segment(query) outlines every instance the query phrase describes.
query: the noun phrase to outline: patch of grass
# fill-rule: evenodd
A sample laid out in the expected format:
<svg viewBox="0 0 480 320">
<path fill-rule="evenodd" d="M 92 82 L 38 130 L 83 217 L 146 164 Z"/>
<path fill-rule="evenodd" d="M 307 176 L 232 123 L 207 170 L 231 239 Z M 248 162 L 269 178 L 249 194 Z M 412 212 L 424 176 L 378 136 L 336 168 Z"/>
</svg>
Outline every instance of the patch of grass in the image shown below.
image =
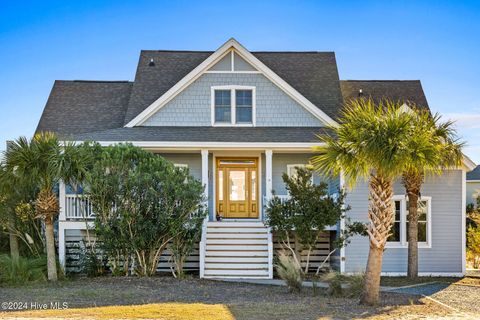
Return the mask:
<svg viewBox="0 0 480 320">
<path fill-rule="evenodd" d="M 0 313 L 0 318 L 9 317 L 26 317 L 49 318 L 82 319 L 86 318 L 93 319 L 147 319 L 180 320 L 201 319 L 210 320 L 233 320 L 235 319 L 226 306 L 219 304 L 206 304 L 194 303 L 190 304 L 178 303 L 165 303 L 161 304 L 132 305 L 122 306 L 113 306 L 89 308 L 77 309 L 53 310 L 31 311 Z"/>
</svg>

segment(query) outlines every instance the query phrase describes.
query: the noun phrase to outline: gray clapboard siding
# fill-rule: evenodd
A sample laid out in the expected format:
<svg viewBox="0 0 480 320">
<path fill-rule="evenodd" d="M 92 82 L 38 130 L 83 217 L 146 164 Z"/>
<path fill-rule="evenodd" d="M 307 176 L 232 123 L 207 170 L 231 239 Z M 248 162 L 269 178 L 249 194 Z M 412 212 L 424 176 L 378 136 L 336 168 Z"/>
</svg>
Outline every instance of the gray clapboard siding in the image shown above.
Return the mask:
<svg viewBox="0 0 480 320">
<path fill-rule="evenodd" d="M 421 191 L 422 196 L 430 196 L 432 203 L 432 248 L 419 248 L 419 273 L 462 273 L 462 172 L 458 170 L 450 170 L 437 177 L 427 177 Z M 346 248 L 346 272 L 359 272 L 364 270 L 368 254 L 369 245 L 367 237 L 355 237 L 351 243 Z M 352 208 L 347 215 L 354 221 L 360 221 L 367 222 L 368 198 L 368 186 L 366 182 L 360 182 L 355 188 L 348 193 L 347 202 Z M 407 272 L 407 248 L 387 248 L 384 253 L 383 266 L 383 272 Z M 405 195 L 404 187 L 397 181 L 394 188 L 396 194 Z"/>
<path fill-rule="evenodd" d="M 303 126 L 318 127 L 324 124 L 314 116 L 261 74 L 204 74 L 148 119 L 143 125 L 146 126 L 211 126 L 211 86 L 237 85 L 256 86 L 256 126 L 280 126 L 282 127 Z"/>
</svg>

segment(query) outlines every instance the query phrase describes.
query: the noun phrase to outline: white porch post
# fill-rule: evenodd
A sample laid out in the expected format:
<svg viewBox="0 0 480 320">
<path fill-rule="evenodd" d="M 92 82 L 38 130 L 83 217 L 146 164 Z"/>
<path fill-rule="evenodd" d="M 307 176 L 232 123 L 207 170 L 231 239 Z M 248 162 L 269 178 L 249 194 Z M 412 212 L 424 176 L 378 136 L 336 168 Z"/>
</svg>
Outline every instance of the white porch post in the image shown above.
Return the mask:
<svg viewBox="0 0 480 320">
<path fill-rule="evenodd" d="M 266 163 L 266 170 L 265 174 L 266 178 L 266 197 L 267 201 L 271 199 L 272 197 L 272 159 L 273 151 L 269 149 L 267 149 L 266 151 L 265 149 Z"/>
<path fill-rule="evenodd" d="M 206 235 L 207 223 L 209 220 L 209 211 L 202 225 L 202 235 L 201 240 L 199 245 L 200 271 L 200 278 L 204 278 L 205 270 L 205 259 Z M 202 149 L 201 151 L 202 167 L 201 165 L 202 171 L 202 184 L 205 188 L 204 193 L 205 194 L 207 209 L 208 207 L 208 191 L 209 183 L 208 162 L 209 158 L 208 157 L 209 153 L 207 149 Z"/>
<path fill-rule="evenodd" d="M 205 189 L 204 193 L 206 198 L 208 199 L 208 190 L 209 183 L 208 170 L 208 157 L 209 153 L 208 150 L 204 149 L 201 150 L 202 164 L 202 178 L 201 176 L 203 187 L 204 185 Z M 207 204 L 208 202 L 208 200 L 207 199 Z"/>
<path fill-rule="evenodd" d="M 66 249 L 65 244 L 65 230 L 64 225 L 66 221 L 65 205 L 66 203 L 66 189 L 64 181 L 59 181 L 59 200 L 60 210 L 59 214 L 58 233 L 58 241 L 59 249 L 58 247 L 59 260 L 60 266 L 65 270 Z"/>
<path fill-rule="evenodd" d="M 273 151 L 270 149 L 265 150 L 266 166 L 265 176 L 266 178 L 266 198 L 267 203 L 272 197 L 272 161 Z M 269 279 L 273 279 L 273 246 L 272 233 L 269 227 L 268 238 L 268 259 L 269 257 L 268 266 L 268 275 Z"/>
</svg>

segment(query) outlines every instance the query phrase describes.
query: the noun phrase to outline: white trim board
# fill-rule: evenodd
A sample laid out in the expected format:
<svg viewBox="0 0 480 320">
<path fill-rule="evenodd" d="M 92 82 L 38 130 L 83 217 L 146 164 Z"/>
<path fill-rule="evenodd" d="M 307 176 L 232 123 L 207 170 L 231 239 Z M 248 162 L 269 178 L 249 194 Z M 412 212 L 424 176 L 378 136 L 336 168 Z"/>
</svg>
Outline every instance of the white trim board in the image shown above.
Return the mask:
<svg viewBox="0 0 480 320">
<path fill-rule="evenodd" d="M 124 126 L 127 127 L 132 127 L 141 125 L 149 118 L 197 79 L 216 63 L 233 49 L 239 56 L 258 70 L 268 79 L 308 111 L 325 124 L 335 126 L 339 124 L 321 110 L 275 73 L 245 48 L 235 39 L 231 38 L 205 60 L 172 87 L 137 116 Z"/>
</svg>

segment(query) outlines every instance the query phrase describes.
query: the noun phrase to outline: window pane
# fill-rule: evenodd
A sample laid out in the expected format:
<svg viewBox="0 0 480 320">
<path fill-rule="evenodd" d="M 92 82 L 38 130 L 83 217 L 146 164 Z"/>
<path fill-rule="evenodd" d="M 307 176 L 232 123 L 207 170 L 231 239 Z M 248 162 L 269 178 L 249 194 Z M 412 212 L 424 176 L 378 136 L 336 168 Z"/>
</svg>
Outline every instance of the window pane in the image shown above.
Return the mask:
<svg viewBox="0 0 480 320">
<path fill-rule="evenodd" d="M 390 236 L 387 240 L 388 241 L 396 242 L 400 242 L 400 222 L 396 222 L 392 225 L 391 232 L 392 233 Z"/>
<path fill-rule="evenodd" d="M 231 94 L 230 90 L 215 90 L 215 122 L 231 122 Z"/>
<path fill-rule="evenodd" d="M 237 123 L 252 123 L 252 108 L 250 107 L 241 107 L 237 106 L 236 111 L 236 119 Z"/>
<path fill-rule="evenodd" d="M 252 107 L 252 90 L 236 90 L 236 103 L 237 107 L 239 106 Z"/>
<path fill-rule="evenodd" d="M 230 171 L 229 174 L 229 178 L 230 190 L 229 199 L 232 201 L 244 201 L 246 198 L 246 187 L 246 175 L 244 170 L 240 171 Z"/>
<path fill-rule="evenodd" d="M 419 201 L 418 206 L 418 212 L 419 214 L 418 219 L 419 223 L 421 221 L 427 221 L 427 209 L 428 211 L 427 202 L 425 201 Z"/>
<path fill-rule="evenodd" d="M 395 211 L 394 220 L 390 232 L 392 233 L 388 239 L 387 240 L 387 241 L 396 242 L 400 242 L 400 225 L 401 205 L 401 201 L 395 199 L 394 203 L 394 207 Z"/>
<path fill-rule="evenodd" d="M 236 119 L 237 123 L 252 123 L 252 90 L 236 90 Z"/>
<path fill-rule="evenodd" d="M 252 194 L 251 199 L 252 201 L 256 201 L 256 171 L 251 171 L 251 178 L 252 188 L 251 192 Z"/>
<path fill-rule="evenodd" d="M 399 201 L 395 201 L 395 221 L 400 221 L 401 209 L 401 202 Z"/>
<path fill-rule="evenodd" d="M 223 170 L 219 170 L 218 173 L 218 194 L 219 201 L 223 201 L 223 190 L 224 186 L 223 179 Z"/>
<path fill-rule="evenodd" d="M 427 226 L 426 222 L 419 222 L 418 225 L 418 241 L 421 242 L 426 242 L 427 240 Z"/>
<path fill-rule="evenodd" d="M 230 123 L 231 121 L 231 108 L 229 107 L 216 107 L 215 110 L 215 122 L 225 122 Z"/>
</svg>

